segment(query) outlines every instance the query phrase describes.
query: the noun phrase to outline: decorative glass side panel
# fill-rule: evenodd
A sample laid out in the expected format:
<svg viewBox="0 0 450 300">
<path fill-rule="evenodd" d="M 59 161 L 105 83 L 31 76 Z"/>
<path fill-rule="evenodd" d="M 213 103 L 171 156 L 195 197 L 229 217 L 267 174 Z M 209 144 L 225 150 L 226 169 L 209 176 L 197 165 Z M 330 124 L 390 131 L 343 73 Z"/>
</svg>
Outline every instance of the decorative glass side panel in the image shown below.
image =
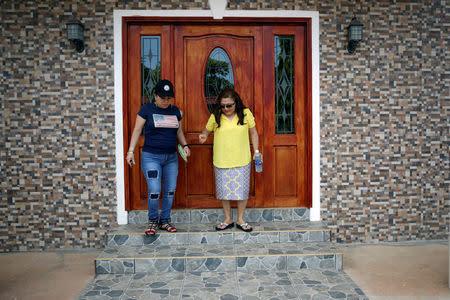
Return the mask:
<svg viewBox="0 0 450 300">
<path fill-rule="evenodd" d="M 211 53 L 208 59 L 205 72 L 205 83 L 204 81 L 206 103 L 209 110 L 212 114 L 216 98 L 223 89 L 228 88 L 234 88 L 234 80 L 232 67 L 231 62 L 226 52 L 221 48 L 215 48 Z"/>
<path fill-rule="evenodd" d="M 160 36 L 141 36 L 141 68 L 142 80 L 141 84 L 142 88 L 142 104 L 150 103 L 150 101 L 154 101 L 152 92 L 154 87 L 161 77 L 161 41 Z"/>
<path fill-rule="evenodd" d="M 274 40 L 275 60 L 275 117 L 276 121 L 275 134 L 290 134 L 295 133 L 294 122 L 294 61 L 293 52 L 294 36 L 286 36 L 276 35 Z"/>
</svg>

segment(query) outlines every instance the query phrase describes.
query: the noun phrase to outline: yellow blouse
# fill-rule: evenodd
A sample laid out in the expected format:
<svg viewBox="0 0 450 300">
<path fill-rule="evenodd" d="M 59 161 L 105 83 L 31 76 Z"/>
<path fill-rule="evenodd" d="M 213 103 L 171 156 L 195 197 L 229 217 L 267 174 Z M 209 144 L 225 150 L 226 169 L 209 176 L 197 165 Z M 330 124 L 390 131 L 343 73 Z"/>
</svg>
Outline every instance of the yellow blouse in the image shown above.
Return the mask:
<svg viewBox="0 0 450 300">
<path fill-rule="evenodd" d="M 251 157 L 249 137 L 249 128 L 255 127 L 255 122 L 254 117 L 249 109 L 244 109 L 244 125 L 238 125 L 238 117 L 236 113 L 232 121 L 230 121 L 223 113 L 221 116 L 221 125 L 219 128 L 212 113 L 207 123 L 206 128 L 209 131 L 214 131 L 213 158 L 213 165 L 219 168 L 230 168 L 244 166 L 251 162 Z"/>
</svg>

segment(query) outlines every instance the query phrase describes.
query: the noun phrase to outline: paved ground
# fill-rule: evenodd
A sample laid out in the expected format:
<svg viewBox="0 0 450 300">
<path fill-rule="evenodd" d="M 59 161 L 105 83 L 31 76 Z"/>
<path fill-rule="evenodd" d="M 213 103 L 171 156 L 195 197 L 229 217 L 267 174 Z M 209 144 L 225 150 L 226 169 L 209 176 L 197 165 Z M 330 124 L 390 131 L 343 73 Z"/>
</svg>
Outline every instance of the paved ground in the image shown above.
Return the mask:
<svg viewBox="0 0 450 300">
<path fill-rule="evenodd" d="M 99 250 L 76 250 L 72 251 L 38 252 L 26 252 L 4 253 L 0 254 L 0 299 L 31 299 L 35 300 L 46 299 L 56 299 L 60 300 L 65 299 L 76 299 L 84 288 L 93 278 L 95 274 L 94 264 L 93 262 L 100 252 Z"/>
<path fill-rule="evenodd" d="M 449 252 L 447 241 L 437 242 L 399 243 L 370 245 L 361 244 L 357 245 L 347 245 L 344 249 L 344 270 L 366 295 L 370 299 L 450 299 L 450 289 L 448 288 Z M 0 299 L 77 299 L 89 284 L 93 282 L 94 276 L 94 258 L 102 251 L 96 250 L 68 251 L 6 253 L 0 254 Z M 290 279 L 294 280 L 294 275 L 289 275 Z M 259 297 L 264 298 L 263 292 Z"/>
<path fill-rule="evenodd" d="M 344 252 L 344 270 L 365 293 L 371 300 L 386 299 L 425 299 L 450 299 L 449 278 L 449 247 L 447 241 L 430 243 L 413 243 L 373 245 L 360 245 L 345 247 Z"/>
</svg>

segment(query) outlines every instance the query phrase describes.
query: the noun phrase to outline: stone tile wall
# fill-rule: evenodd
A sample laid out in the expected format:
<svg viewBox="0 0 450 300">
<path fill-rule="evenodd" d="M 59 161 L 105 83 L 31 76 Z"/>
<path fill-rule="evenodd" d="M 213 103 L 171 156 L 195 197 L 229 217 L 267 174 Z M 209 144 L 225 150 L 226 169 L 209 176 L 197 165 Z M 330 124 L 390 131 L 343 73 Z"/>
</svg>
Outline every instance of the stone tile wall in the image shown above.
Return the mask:
<svg viewBox="0 0 450 300">
<path fill-rule="evenodd" d="M 449 71 L 449 42 L 448 21 L 450 14 L 447 1 L 430 1 L 427 5 L 416 1 L 229 1 L 228 9 L 280 9 L 316 10 L 320 12 L 321 90 L 321 169 L 322 217 L 333 228 L 334 240 L 349 242 L 368 242 L 447 238 L 449 202 Z M 208 9 L 207 0 L 178 1 L 0 1 L 0 20 L 2 36 L 0 40 L 1 111 L 0 176 L 0 251 L 64 248 L 102 247 L 106 244 L 105 231 L 115 224 L 116 212 L 113 77 L 113 9 Z M 86 51 L 80 54 L 71 49 L 66 38 L 65 23 L 75 17 L 82 20 L 85 25 Z M 355 14 L 364 25 L 364 41 L 353 56 L 346 52 L 346 28 Z"/>
</svg>

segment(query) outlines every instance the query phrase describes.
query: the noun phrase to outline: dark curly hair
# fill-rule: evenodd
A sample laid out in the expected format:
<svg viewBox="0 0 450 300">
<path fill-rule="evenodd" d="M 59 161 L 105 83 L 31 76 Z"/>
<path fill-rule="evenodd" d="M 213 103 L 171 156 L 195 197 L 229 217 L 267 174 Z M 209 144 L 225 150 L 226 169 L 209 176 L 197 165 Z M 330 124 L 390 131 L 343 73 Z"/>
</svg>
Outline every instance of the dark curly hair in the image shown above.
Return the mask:
<svg viewBox="0 0 450 300">
<path fill-rule="evenodd" d="M 234 100 L 235 104 L 235 111 L 237 114 L 239 119 L 237 124 L 244 125 L 244 109 L 246 108 L 242 101 L 242 100 L 239 95 L 234 89 L 226 88 L 227 89 L 223 89 L 217 97 L 215 105 L 213 114 L 214 114 L 216 122 L 219 128 L 220 126 L 220 121 L 222 112 L 221 105 L 221 100 L 224 98 L 231 98 Z"/>
</svg>

